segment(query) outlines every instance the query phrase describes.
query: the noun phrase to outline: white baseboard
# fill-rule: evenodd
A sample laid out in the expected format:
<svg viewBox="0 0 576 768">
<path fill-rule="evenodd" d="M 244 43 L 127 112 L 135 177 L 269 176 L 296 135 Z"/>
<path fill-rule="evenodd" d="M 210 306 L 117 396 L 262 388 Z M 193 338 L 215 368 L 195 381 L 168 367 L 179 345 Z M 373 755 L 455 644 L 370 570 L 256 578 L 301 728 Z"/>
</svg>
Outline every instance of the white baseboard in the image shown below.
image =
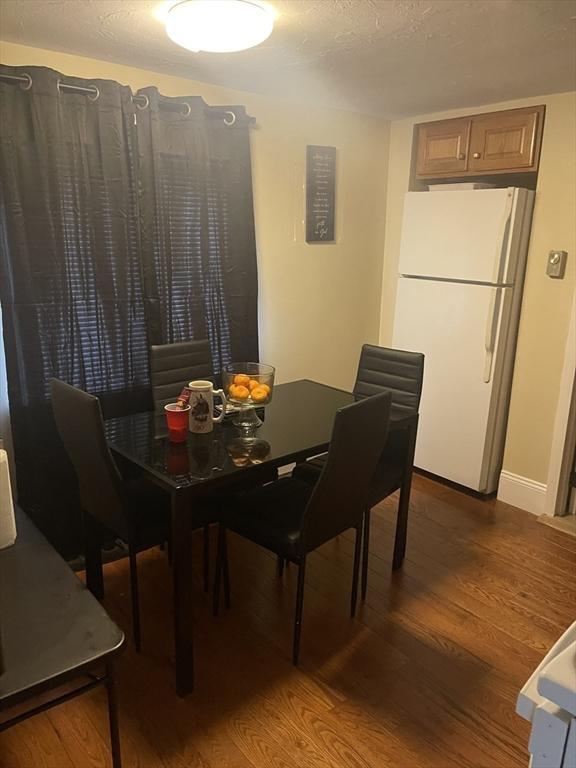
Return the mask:
<svg viewBox="0 0 576 768">
<path fill-rule="evenodd" d="M 546 484 L 505 471 L 501 471 L 500 480 L 497 495 L 497 499 L 537 515 L 540 515 L 544 513 L 547 488 Z"/>
</svg>

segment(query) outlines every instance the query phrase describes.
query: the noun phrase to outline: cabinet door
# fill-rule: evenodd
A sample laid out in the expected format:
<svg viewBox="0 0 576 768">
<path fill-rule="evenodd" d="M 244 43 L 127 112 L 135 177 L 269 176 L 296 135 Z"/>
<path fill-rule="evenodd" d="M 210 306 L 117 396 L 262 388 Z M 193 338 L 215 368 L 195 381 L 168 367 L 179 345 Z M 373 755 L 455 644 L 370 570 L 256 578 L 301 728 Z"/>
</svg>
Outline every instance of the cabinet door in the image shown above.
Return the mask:
<svg viewBox="0 0 576 768">
<path fill-rule="evenodd" d="M 467 171 L 468 159 L 468 151 L 471 123 L 471 119 L 454 119 L 423 124 L 418 127 L 418 142 L 417 175 L 435 177 L 445 174 L 455 175 Z"/>
<path fill-rule="evenodd" d="M 498 171 L 502 172 L 525 171 L 532 168 L 536 169 L 539 149 L 539 138 L 541 133 L 543 113 L 540 108 L 530 108 L 476 116 L 472 122 L 470 148 L 469 171 L 478 173 Z"/>
</svg>

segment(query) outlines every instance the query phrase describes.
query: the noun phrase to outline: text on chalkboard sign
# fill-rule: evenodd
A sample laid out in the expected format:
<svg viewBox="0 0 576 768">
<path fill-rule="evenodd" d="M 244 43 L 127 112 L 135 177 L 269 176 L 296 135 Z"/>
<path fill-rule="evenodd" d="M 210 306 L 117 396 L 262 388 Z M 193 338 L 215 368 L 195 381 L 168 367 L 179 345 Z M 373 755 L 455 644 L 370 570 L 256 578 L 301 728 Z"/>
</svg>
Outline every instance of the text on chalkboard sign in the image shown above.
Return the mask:
<svg viewBox="0 0 576 768">
<path fill-rule="evenodd" d="M 309 145 L 307 149 L 306 176 L 306 239 L 307 243 L 324 242 L 333 242 L 335 238 L 335 191 L 336 169 L 336 147 Z"/>
</svg>

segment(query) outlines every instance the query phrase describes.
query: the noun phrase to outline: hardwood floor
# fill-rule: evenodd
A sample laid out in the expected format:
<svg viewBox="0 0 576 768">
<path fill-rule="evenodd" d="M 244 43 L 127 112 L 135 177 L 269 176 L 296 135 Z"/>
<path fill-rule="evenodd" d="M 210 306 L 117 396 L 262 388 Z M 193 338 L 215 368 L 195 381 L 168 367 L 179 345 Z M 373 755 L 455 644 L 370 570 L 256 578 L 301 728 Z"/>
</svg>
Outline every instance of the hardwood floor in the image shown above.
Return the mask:
<svg viewBox="0 0 576 768">
<path fill-rule="evenodd" d="M 201 537 L 195 537 L 197 574 L 196 693 L 184 701 L 175 696 L 171 656 L 170 575 L 165 553 L 155 549 L 140 557 L 144 652 L 139 656 L 129 647 L 118 663 L 124 768 L 434 768 L 513 768 L 527 765 L 528 724 L 514 714 L 516 694 L 545 652 L 574 619 L 576 599 L 576 539 L 541 524 L 529 514 L 495 501 L 481 502 L 420 477 L 414 481 L 407 558 L 401 571 L 390 575 L 396 497 L 392 498 L 373 512 L 369 593 L 354 622 L 348 616 L 353 536 L 342 536 L 309 558 L 300 669 L 291 667 L 290 656 L 296 568 L 287 568 L 283 583 L 278 580 L 272 555 L 230 535 L 232 609 L 215 620 L 210 615 L 210 598 L 201 591 Z M 0 736 L 1 768 L 93 768 L 110 765 L 104 692 L 96 691 L 12 728 Z M 130 613 L 127 560 L 106 566 L 106 608 L 129 635 Z"/>
</svg>

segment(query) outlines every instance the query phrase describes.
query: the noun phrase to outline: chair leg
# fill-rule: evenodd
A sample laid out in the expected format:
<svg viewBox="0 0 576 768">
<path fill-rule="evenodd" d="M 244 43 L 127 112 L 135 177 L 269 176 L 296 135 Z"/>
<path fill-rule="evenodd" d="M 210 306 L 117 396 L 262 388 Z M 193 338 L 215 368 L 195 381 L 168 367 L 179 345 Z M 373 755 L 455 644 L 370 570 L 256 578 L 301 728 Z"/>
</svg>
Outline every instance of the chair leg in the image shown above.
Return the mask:
<svg viewBox="0 0 576 768">
<path fill-rule="evenodd" d="M 118 718 L 118 707 L 116 683 L 114 673 L 114 664 L 110 659 L 106 664 L 106 685 L 108 701 L 109 722 L 112 762 L 113 768 L 121 768 L 121 751 Z"/>
<path fill-rule="evenodd" d="M 362 536 L 362 527 L 360 524 L 356 529 L 355 542 L 352 585 L 351 596 L 351 617 L 354 618 L 356 611 L 360 563 Z"/>
<path fill-rule="evenodd" d="M 278 578 L 282 579 L 284 570 L 285 562 L 285 558 L 279 555 L 277 557 L 277 572 Z"/>
<path fill-rule="evenodd" d="M 208 593 L 210 586 L 210 525 L 205 525 L 203 529 L 203 573 L 204 591 Z"/>
<path fill-rule="evenodd" d="M 368 570 L 369 548 L 371 513 L 370 507 L 366 507 L 364 512 L 363 527 L 363 544 L 362 567 L 361 592 L 362 601 L 366 599 L 367 590 Z"/>
<path fill-rule="evenodd" d="M 399 569 L 402 565 L 405 556 L 406 546 L 408 517 L 410 496 L 410 489 L 403 487 L 401 490 L 398 508 L 393 557 L 393 570 Z"/>
<path fill-rule="evenodd" d="M 140 653 L 141 647 L 141 634 L 140 617 L 139 594 L 138 583 L 137 562 L 136 551 L 133 544 L 129 544 L 130 581 L 131 585 L 132 618 L 134 642 L 136 651 Z"/>
<path fill-rule="evenodd" d="M 417 416 L 409 432 L 409 442 L 407 448 L 403 482 L 401 487 L 396 526 L 392 569 L 396 570 L 401 567 L 405 556 L 410 499 L 415 447 L 416 442 L 418 418 Z"/>
<path fill-rule="evenodd" d="M 90 591 L 98 600 L 102 600 L 104 596 L 104 589 L 101 545 L 98 527 L 96 522 L 87 513 L 84 518 L 85 554 L 85 561 L 86 581 L 87 587 Z"/>
<path fill-rule="evenodd" d="M 294 629 L 292 662 L 294 666 L 298 666 L 299 660 L 301 629 L 303 609 L 304 588 L 305 582 L 306 556 L 304 555 L 298 562 L 298 573 L 297 592 Z"/>
</svg>

